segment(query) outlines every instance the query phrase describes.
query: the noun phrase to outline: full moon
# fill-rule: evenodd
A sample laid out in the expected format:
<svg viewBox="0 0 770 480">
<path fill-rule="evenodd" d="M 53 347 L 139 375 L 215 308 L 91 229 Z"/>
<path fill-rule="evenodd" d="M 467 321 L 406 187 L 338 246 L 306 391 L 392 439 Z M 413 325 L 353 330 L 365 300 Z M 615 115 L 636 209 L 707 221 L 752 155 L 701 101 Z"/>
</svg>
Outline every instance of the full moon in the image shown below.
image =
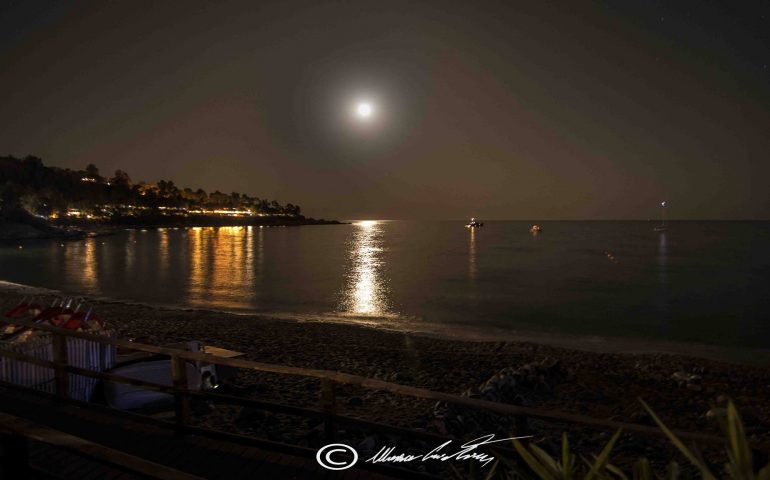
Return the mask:
<svg viewBox="0 0 770 480">
<path fill-rule="evenodd" d="M 356 108 L 356 112 L 359 118 L 366 118 L 370 117 L 373 111 L 371 104 L 367 103 L 359 103 Z"/>
</svg>

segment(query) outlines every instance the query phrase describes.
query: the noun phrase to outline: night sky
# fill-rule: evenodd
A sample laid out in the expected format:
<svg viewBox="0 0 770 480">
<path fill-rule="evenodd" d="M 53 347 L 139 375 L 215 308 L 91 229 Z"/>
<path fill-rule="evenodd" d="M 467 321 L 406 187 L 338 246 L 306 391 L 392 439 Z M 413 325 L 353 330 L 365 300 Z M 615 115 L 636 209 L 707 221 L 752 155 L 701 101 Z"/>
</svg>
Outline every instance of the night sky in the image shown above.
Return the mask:
<svg viewBox="0 0 770 480">
<path fill-rule="evenodd" d="M 40 156 L 46 164 L 80 169 L 94 162 L 106 175 L 123 168 L 136 180 L 172 179 L 177 185 L 239 192 L 302 205 L 305 214 L 328 218 L 639 219 L 656 218 L 659 201 L 668 200 L 673 219 L 770 219 L 770 1 L 750 1 L 526 2 L 309 1 L 51 2 L 1 0 L 0 5 L 0 154 Z M 359 100 L 370 101 L 375 111 L 369 119 L 356 118 L 352 111 Z"/>
</svg>

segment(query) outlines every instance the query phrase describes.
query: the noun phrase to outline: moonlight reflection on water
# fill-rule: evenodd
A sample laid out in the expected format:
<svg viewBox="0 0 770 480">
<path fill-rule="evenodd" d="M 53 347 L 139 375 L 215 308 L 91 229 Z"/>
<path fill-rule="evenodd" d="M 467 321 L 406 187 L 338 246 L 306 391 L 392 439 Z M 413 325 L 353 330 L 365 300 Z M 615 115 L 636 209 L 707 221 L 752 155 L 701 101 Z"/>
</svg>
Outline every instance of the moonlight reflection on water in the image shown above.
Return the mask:
<svg viewBox="0 0 770 480">
<path fill-rule="evenodd" d="M 366 221 L 333 226 L 278 228 L 252 226 L 131 230 L 108 236 L 69 241 L 53 240 L 28 241 L 21 250 L 17 245 L 0 246 L 0 280 L 82 294 L 185 308 L 223 309 L 240 313 L 262 313 L 283 318 L 336 321 L 342 315 L 348 321 L 414 328 L 466 327 L 480 332 L 492 328 L 565 334 L 615 336 L 765 348 L 770 334 L 770 305 L 766 293 L 770 271 L 770 222 L 674 222 L 668 232 L 654 232 L 652 222 L 549 222 L 544 234 L 533 237 L 529 232 L 532 221 L 491 222 L 482 229 L 467 231 L 461 222 Z M 607 252 L 621 261 L 607 261 Z M 739 321 L 745 328 L 738 332 L 734 327 Z"/>
<path fill-rule="evenodd" d="M 355 230 L 351 243 L 350 254 L 350 265 L 347 275 L 347 282 L 341 310 L 350 313 L 368 315 L 374 315 L 386 313 L 388 309 L 387 294 L 387 288 L 382 278 L 382 271 L 383 262 L 381 257 L 382 247 L 382 225 L 375 221 L 363 221 L 354 224 Z"/>
</svg>

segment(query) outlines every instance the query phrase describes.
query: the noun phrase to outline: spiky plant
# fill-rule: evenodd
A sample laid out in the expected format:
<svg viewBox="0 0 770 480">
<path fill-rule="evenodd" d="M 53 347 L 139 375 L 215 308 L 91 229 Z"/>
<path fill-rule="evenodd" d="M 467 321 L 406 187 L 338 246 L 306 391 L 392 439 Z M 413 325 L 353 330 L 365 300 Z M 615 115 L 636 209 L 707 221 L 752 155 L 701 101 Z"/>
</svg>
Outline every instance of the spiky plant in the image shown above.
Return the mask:
<svg viewBox="0 0 770 480">
<path fill-rule="evenodd" d="M 753 456 L 740 416 L 733 402 L 729 400 L 727 408 L 727 415 L 724 427 L 727 443 L 726 447 L 728 460 L 724 467 L 724 473 L 726 477 L 735 480 L 770 480 L 770 463 L 755 471 Z M 701 458 L 693 452 L 664 424 L 644 401 L 640 400 L 643 406 L 661 429 L 682 454 L 696 467 L 704 480 L 714 480 L 718 478 Z"/>
<path fill-rule="evenodd" d="M 608 442 L 599 455 L 591 461 L 584 458 L 580 459 L 571 451 L 566 433 L 562 435 L 561 452 L 559 456 L 552 456 L 541 448 L 533 444 L 526 446 L 517 440 L 512 441 L 520 459 L 516 460 L 497 454 L 497 460 L 489 471 L 485 473 L 475 468 L 471 473 L 471 478 L 490 480 L 496 479 L 585 480 L 603 480 L 607 479 L 630 480 L 677 480 L 680 475 L 679 465 L 672 461 L 663 473 L 657 474 L 647 458 L 639 458 L 633 466 L 630 475 L 610 463 L 610 454 L 622 431 L 618 430 Z M 728 461 L 724 466 L 724 478 L 735 480 L 770 480 L 770 463 L 755 471 L 753 455 L 746 436 L 742 421 L 734 404 L 730 401 L 727 408 L 727 415 L 723 427 L 726 437 L 726 450 Z M 696 469 L 703 480 L 718 480 L 706 462 L 682 442 L 662 421 L 644 401 L 640 400 L 645 409 L 671 442 Z"/>
</svg>

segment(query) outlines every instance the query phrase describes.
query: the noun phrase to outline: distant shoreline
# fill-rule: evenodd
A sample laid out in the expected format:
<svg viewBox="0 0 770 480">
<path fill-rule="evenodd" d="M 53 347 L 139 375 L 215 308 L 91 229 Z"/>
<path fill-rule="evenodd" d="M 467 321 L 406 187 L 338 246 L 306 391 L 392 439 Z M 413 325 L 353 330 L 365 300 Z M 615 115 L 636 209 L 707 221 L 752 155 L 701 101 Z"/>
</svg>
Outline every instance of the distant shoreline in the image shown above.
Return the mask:
<svg viewBox="0 0 770 480">
<path fill-rule="evenodd" d="M 144 218 L 139 221 L 132 217 L 123 217 L 114 221 L 70 221 L 48 222 L 37 219 L 30 221 L 23 219 L 0 219 L 0 243 L 6 243 L 30 240 L 61 239 L 75 240 L 91 236 L 109 235 L 118 231 L 128 229 L 166 228 L 218 227 L 241 226 L 256 226 L 279 227 L 319 225 L 341 225 L 346 223 L 335 220 L 304 218 L 256 217 L 211 217 L 207 216 L 193 217 L 181 217 L 171 220 L 167 217 L 158 216 Z"/>
<path fill-rule="evenodd" d="M 187 217 L 180 217 L 160 215 L 147 215 L 138 217 L 127 216 L 115 217 L 107 221 L 71 220 L 53 222 L 54 225 L 89 228 L 89 226 L 122 228 L 177 227 L 243 226 L 291 226 L 314 225 L 334 225 L 343 223 L 336 220 L 319 219 L 300 217 L 266 216 L 245 216 L 241 217 L 200 215 Z"/>
</svg>

